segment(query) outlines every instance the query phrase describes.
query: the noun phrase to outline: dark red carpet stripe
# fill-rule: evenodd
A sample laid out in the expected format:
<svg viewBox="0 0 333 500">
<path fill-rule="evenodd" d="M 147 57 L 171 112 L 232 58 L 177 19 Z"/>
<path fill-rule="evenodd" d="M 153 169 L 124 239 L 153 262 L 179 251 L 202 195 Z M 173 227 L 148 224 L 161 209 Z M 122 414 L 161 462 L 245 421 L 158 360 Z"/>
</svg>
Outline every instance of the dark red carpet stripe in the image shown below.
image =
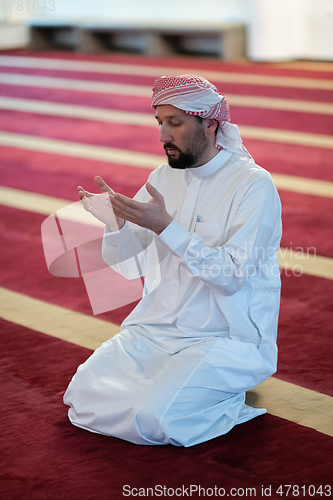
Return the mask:
<svg viewBox="0 0 333 500">
<path fill-rule="evenodd" d="M 2 376 L 5 372 L 11 377 L 24 385 L 38 388 L 47 391 L 56 395 L 61 395 L 72 377 L 76 368 L 76 363 L 80 364 L 84 362 L 93 351 L 58 339 L 4 320 L 0 318 L 1 331 L 0 338 L 1 368 Z"/>
<path fill-rule="evenodd" d="M 333 438 L 268 414 L 236 427 L 227 435 L 192 448 L 158 447 L 137 446 L 117 439 L 89 433 L 71 425 L 67 419 L 66 408 L 62 402 L 62 394 L 77 366 L 91 353 L 87 350 L 1 320 L 1 343 L 5 350 L 0 351 L 6 362 L 6 366 L 1 365 L 2 393 L 0 404 L 3 426 L 0 438 L 2 449 L 2 465 L 0 475 L 0 495 L 7 500 L 20 500 L 27 497 L 36 500 L 56 500 L 67 497 L 74 500 L 119 499 L 123 498 L 123 486 L 128 485 L 132 488 L 153 488 L 157 485 L 175 489 L 195 485 L 205 488 L 226 488 L 226 497 L 231 488 L 256 488 L 256 497 L 261 498 L 261 488 L 272 487 L 270 498 L 281 498 L 276 491 L 281 484 L 304 485 L 307 493 L 309 486 L 329 485 L 331 481 L 331 468 L 328 459 L 333 453 Z M 193 493 L 191 497 L 198 498 L 198 493 Z"/>
<path fill-rule="evenodd" d="M 332 358 L 333 354 L 332 331 L 332 309 L 333 281 L 304 274 L 300 276 L 293 275 L 290 270 L 282 273 L 282 293 L 278 336 L 279 356 L 277 378 L 320 392 L 333 396 Z"/>
<path fill-rule="evenodd" d="M 288 248 L 292 247 L 295 251 L 324 256 L 333 258 L 333 240 L 332 236 L 333 220 L 333 198 L 324 198 L 319 196 L 315 196 L 279 190 L 282 206 L 283 233 L 281 246 Z"/>
<path fill-rule="evenodd" d="M 77 185 L 84 185 L 89 192 L 96 189 L 92 179 L 98 174 L 107 179 L 114 190 L 133 197 L 138 190 L 147 180 L 151 170 L 124 165 L 64 156 L 8 147 L 0 147 L 1 157 L 0 179 L 1 185 L 7 186 L 71 200 L 77 201 Z"/>
<path fill-rule="evenodd" d="M 239 107 L 230 105 L 231 121 L 240 126 L 246 126 L 263 127 L 301 132 L 317 134 L 329 135 L 333 128 L 333 116 L 311 113 L 295 112 L 272 109 L 267 109 L 244 107 Z"/>
<path fill-rule="evenodd" d="M 329 149 L 298 145 L 256 140 L 257 139 L 245 139 L 244 143 L 258 164 L 270 172 L 315 179 L 332 181 L 333 150 Z"/>
</svg>

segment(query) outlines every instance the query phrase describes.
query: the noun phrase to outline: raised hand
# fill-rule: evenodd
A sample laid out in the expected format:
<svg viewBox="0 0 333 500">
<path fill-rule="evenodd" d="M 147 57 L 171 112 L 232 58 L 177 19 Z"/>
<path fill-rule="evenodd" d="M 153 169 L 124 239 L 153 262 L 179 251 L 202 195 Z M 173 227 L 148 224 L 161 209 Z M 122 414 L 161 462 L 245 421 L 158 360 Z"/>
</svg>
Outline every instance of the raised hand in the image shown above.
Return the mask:
<svg viewBox="0 0 333 500">
<path fill-rule="evenodd" d="M 153 198 L 146 203 L 142 203 L 117 193 L 110 197 L 114 212 L 116 216 L 134 223 L 151 230 L 158 234 L 160 234 L 173 220 L 166 210 L 163 196 L 147 181 L 146 187 L 147 191 Z"/>
<path fill-rule="evenodd" d="M 116 231 L 124 225 L 124 219 L 117 217 L 114 213 L 111 202 L 111 197 L 113 197 L 115 193 L 105 182 L 101 177 L 97 176 L 94 179 L 96 186 L 104 193 L 98 194 L 91 193 L 85 190 L 80 186 L 77 187 L 80 199 L 85 209 L 100 221 L 109 226 L 111 231 Z"/>
</svg>

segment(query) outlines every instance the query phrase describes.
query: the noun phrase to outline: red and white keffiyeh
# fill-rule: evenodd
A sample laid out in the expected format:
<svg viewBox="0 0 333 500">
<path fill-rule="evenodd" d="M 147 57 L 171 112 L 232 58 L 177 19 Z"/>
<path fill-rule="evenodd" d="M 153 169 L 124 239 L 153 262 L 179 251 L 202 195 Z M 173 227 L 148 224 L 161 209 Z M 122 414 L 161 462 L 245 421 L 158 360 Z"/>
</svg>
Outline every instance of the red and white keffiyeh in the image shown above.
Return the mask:
<svg viewBox="0 0 333 500">
<path fill-rule="evenodd" d="M 237 126 L 230 123 L 230 118 L 229 107 L 225 97 L 220 93 L 216 87 L 203 77 L 196 75 L 189 75 L 188 74 L 172 77 L 162 76 L 156 80 L 153 88 L 152 107 L 154 108 L 159 105 L 171 105 L 181 110 L 186 114 L 199 116 L 203 118 L 211 118 L 216 119 L 219 123 L 217 133 L 215 146 L 219 149 L 223 149 L 252 158 L 244 146 Z"/>
</svg>

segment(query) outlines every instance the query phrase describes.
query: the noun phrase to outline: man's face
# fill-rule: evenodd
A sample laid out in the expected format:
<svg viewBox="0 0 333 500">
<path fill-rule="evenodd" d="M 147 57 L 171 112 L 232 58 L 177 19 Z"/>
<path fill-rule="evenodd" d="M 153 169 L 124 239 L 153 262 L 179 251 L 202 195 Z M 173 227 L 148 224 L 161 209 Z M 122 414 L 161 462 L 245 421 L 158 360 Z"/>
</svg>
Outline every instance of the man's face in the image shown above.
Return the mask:
<svg viewBox="0 0 333 500">
<path fill-rule="evenodd" d="M 156 107 L 155 117 L 159 125 L 160 133 L 160 140 L 163 144 L 168 158 L 169 165 L 173 168 L 182 169 L 199 166 L 205 163 L 203 159 L 209 143 L 205 133 L 203 125 L 195 116 L 187 115 L 182 111 L 170 105 L 161 105 Z"/>
</svg>

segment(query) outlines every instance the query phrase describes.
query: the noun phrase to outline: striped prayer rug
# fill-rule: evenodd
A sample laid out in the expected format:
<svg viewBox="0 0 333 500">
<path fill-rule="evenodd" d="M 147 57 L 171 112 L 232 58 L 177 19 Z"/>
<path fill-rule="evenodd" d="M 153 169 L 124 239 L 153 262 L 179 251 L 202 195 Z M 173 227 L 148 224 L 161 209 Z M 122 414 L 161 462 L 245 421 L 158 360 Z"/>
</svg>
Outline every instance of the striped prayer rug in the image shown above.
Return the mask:
<svg viewBox="0 0 333 500">
<path fill-rule="evenodd" d="M 333 435 L 332 318 L 333 275 L 333 65 L 317 63 L 271 64 L 232 63 L 192 58 L 158 59 L 116 54 L 93 56 L 64 52 L 40 53 L 0 52 L 0 192 L 1 230 L 0 277 L 1 444 L 0 498 L 5 500 L 120 499 L 126 496 L 214 497 L 233 496 L 322 498 L 332 496 Z M 82 185 L 88 190 L 94 190 L 93 177 L 99 174 L 117 191 L 131 197 L 145 182 L 151 170 L 164 161 L 164 155 L 150 105 L 151 86 L 158 75 L 196 72 L 214 82 L 230 102 L 232 121 L 240 126 L 245 145 L 258 163 L 272 173 L 282 200 L 284 232 L 280 252 L 283 285 L 279 329 L 279 367 L 277 375 L 247 393 L 250 405 L 268 408 L 268 414 L 235 428 L 227 435 L 189 449 L 166 447 L 141 447 L 119 440 L 89 433 L 74 427 L 68 421 L 62 396 L 75 370 L 102 342 L 116 333 L 121 322 L 134 306 L 134 302 L 94 317 L 82 278 L 59 278 L 48 273 L 41 243 L 41 226 L 46 217 L 66 204 L 76 201 L 76 185 Z M 292 272 L 295 265 L 302 263 L 304 271 L 300 276 Z"/>
</svg>

